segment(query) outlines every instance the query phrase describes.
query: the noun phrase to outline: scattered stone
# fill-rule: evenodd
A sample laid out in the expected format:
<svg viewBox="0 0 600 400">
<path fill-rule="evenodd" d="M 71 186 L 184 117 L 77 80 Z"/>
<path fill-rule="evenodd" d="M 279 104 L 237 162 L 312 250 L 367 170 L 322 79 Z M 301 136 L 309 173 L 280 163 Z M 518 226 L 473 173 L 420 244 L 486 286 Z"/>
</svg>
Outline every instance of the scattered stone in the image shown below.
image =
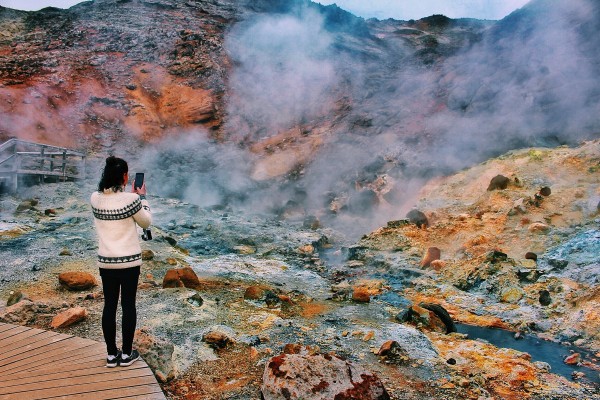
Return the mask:
<svg viewBox="0 0 600 400">
<path fill-rule="evenodd" d="M 445 361 L 450 365 L 456 365 L 457 361 L 453 358 L 450 358 Z"/>
<path fill-rule="evenodd" d="M 127 84 L 125 85 L 126 89 L 127 89 L 131 91 L 136 90 L 137 86 L 134 84 Z"/>
<path fill-rule="evenodd" d="M 173 358 L 174 349 L 174 345 L 167 341 L 154 336 L 150 332 L 146 326 L 136 330 L 134 340 L 135 346 L 142 356 L 144 360 L 153 371 L 158 381 L 164 383 L 175 377 L 175 370 Z"/>
<path fill-rule="evenodd" d="M 560 259 L 549 258 L 547 261 L 548 265 L 552 268 L 553 271 L 559 271 L 565 269 L 568 265 L 569 261 Z"/>
<path fill-rule="evenodd" d="M 245 291 L 244 295 L 244 299 L 251 300 L 259 300 L 263 298 L 265 294 L 265 289 L 262 288 L 258 286 L 249 286 Z"/>
<path fill-rule="evenodd" d="M 45 215 L 51 217 L 55 217 L 57 213 L 55 209 L 45 209 L 44 212 Z"/>
<path fill-rule="evenodd" d="M 320 355 L 282 354 L 269 359 L 266 363 L 261 390 L 263 400 L 279 400 L 300 399 L 323 400 L 349 400 L 353 399 L 368 400 L 389 400 L 390 397 L 378 377 L 365 369 L 361 366 L 331 354 Z"/>
<path fill-rule="evenodd" d="M 428 310 L 432 312 L 443 322 L 446 327 L 446 333 L 458 332 L 453 320 L 445 308 L 438 304 L 428 303 L 420 303 L 419 306 Z"/>
<path fill-rule="evenodd" d="M 547 362 L 537 361 L 533 363 L 536 368 L 541 371 L 548 372 L 552 371 L 551 370 L 551 366 Z"/>
<path fill-rule="evenodd" d="M 355 287 L 353 290 L 352 296 L 352 300 L 361 303 L 366 303 L 370 302 L 370 294 L 368 289 L 364 287 L 358 286 L 360 287 Z"/>
<path fill-rule="evenodd" d="M 440 260 L 441 256 L 441 251 L 439 248 L 435 247 L 429 247 L 424 255 L 420 264 L 421 268 L 426 268 L 430 266 L 432 261 Z"/>
<path fill-rule="evenodd" d="M 434 270 L 439 272 L 440 271 L 446 266 L 446 262 L 442 260 L 435 260 L 430 263 L 430 268 Z"/>
<path fill-rule="evenodd" d="M 548 306 L 550 305 L 552 301 L 551 299 L 550 292 L 549 291 L 544 289 L 539 291 L 539 303 L 543 306 Z"/>
<path fill-rule="evenodd" d="M 530 224 L 528 228 L 529 231 L 533 233 L 546 233 L 550 230 L 550 226 L 540 222 L 535 222 L 531 224 Z"/>
<path fill-rule="evenodd" d="M 72 252 L 68 249 L 67 248 L 63 248 L 60 252 L 59 255 L 62 256 L 72 256 Z"/>
<path fill-rule="evenodd" d="M 545 197 L 547 197 L 551 195 L 551 191 L 550 187 L 545 186 L 540 189 L 539 194 Z"/>
<path fill-rule="evenodd" d="M 303 223 L 303 227 L 304 229 L 308 229 L 315 230 L 321 227 L 320 221 L 317 217 L 313 215 L 309 215 L 304 218 Z"/>
<path fill-rule="evenodd" d="M 306 254 L 308 255 L 314 253 L 315 249 L 314 248 L 311 244 L 307 244 L 307 245 L 300 246 L 298 249 L 298 252 L 302 254 Z"/>
<path fill-rule="evenodd" d="M 70 290 L 77 291 L 87 290 L 97 285 L 95 277 L 89 273 L 80 271 L 73 271 L 69 272 L 65 272 L 58 275 L 59 283 L 65 287 Z"/>
<path fill-rule="evenodd" d="M 514 304 L 521 300 L 525 293 L 520 287 L 515 286 L 511 286 L 501 291 L 500 298 L 501 302 Z"/>
<path fill-rule="evenodd" d="M 155 254 L 152 250 L 146 249 L 144 250 L 142 250 L 142 260 L 145 261 L 153 260 L 155 256 Z"/>
<path fill-rule="evenodd" d="M 522 282 L 533 283 L 537 281 L 541 275 L 540 271 L 533 269 L 522 268 L 517 271 L 517 275 L 520 281 Z"/>
<path fill-rule="evenodd" d="M 214 348 L 219 348 L 217 349 L 225 348 L 231 344 L 235 343 L 235 338 L 228 332 L 221 330 L 212 330 L 207 332 L 203 335 L 202 340 L 209 345 Z"/>
<path fill-rule="evenodd" d="M 585 378 L 586 376 L 586 374 L 584 372 L 580 371 L 573 371 L 571 375 L 574 380 L 580 380 Z"/>
<path fill-rule="evenodd" d="M 429 226 L 429 222 L 426 215 L 422 212 L 416 209 L 413 209 L 407 213 L 406 217 L 409 221 L 410 223 L 414 224 L 419 228 L 423 227 L 424 228 L 425 228 Z"/>
<path fill-rule="evenodd" d="M 192 289 L 199 290 L 202 286 L 196 274 L 191 267 L 185 267 L 178 269 L 172 269 L 168 270 L 163 280 L 163 288 L 171 288 L 184 287 Z"/>
<path fill-rule="evenodd" d="M 375 332 L 374 331 L 370 331 L 366 333 L 362 339 L 364 342 L 372 340 L 375 336 Z"/>
<path fill-rule="evenodd" d="M 169 257 L 166 260 L 167 264 L 171 265 L 172 266 L 178 265 L 178 261 L 175 258 Z"/>
<path fill-rule="evenodd" d="M 284 346 L 282 352 L 285 354 L 297 354 L 310 355 L 314 355 L 319 354 L 320 350 L 319 346 L 314 345 L 314 346 L 298 344 L 299 343 L 289 343 Z"/>
<path fill-rule="evenodd" d="M 537 261 L 537 254 L 533 252 L 527 252 L 525 255 L 525 259 L 529 259 L 532 260 Z"/>
<path fill-rule="evenodd" d="M 265 302 L 267 306 L 271 308 L 277 306 L 280 302 L 281 301 L 278 295 L 274 293 L 275 292 L 268 290 L 270 291 L 266 291 L 265 296 Z"/>
<path fill-rule="evenodd" d="M 564 358 L 563 362 L 568 365 L 575 365 L 579 364 L 581 360 L 581 356 L 580 353 L 574 353 Z"/>
<path fill-rule="evenodd" d="M 10 291 L 8 300 L 6 305 L 9 307 L 17 303 L 27 297 L 20 291 Z"/>
<path fill-rule="evenodd" d="M 396 220 L 388 221 L 387 223 L 387 227 L 390 228 L 400 228 L 409 224 L 410 224 L 410 221 L 407 219 L 402 219 L 400 220 Z"/>
<path fill-rule="evenodd" d="M 256 248 L 252 246 L 248 245 L 237 245 L 239 246 L 234 246 L 233 249 L 237 254 L 244 255 L 248 255 L 255 254 L 256 252 Z"/>
<path fill-rule="evenodd" d="M 69 326 L 82 320 L 86 318 L 88 314 L 86 309 L 82 307 L 75 307 L 66 310 L 60 313 L 53 318 L 50 325 L 53 329 L 64 328 Z"/>
<path fill-rule="evenodd" d="M 487 189 L 487 191 L 499 190 L 503 190 L 507 188 L 510 181 L 510 179 L 509 178 L 502 175 L 498 175 L 491 179 L 491 180 Z"/>
<path fill-rule="evenodd" d="M 195 293 L 187 299 L 187 301 L 188 303 L 194 305 L 192 306 L 200 307 L 202 306 L 204 301 L 202 297 L 197 293 Z"/>
<path fill-rule="evenodd" d="M 38 307 L 35 303 L 28 299 L 23 299 L 15 304 L 5 308 L 0 313 L 0 322 L 10 323 L 22 325 L 35 320 L 36 314 Z"/>
<path fill-rule="evenodd" d="M 515 201 L 514 202 L 512 207 L 510 211 L 509 210 L 509 215 L 524 214 L 528 211 L 527 210 L 525 204 L 525 198 L 520 198 Z"/>
<path fill-rule="evenodd" d="M 508 257 L 506 253 L 496 250 L 494 250 L 486 254 L 486 262 L 493 263 L 504 262 L 508 260 Z"/>
<path fill-rule="evenodd" d="M 39 205 L 39 200 L 35 199 L 28 199 L 21 201 L 21 202 L 17 207 L 16 212 L 21 212 L 29 210 L 35 210 L 35 206 Z"/>
<path fill-rule="evenodd" d="M 363 260 L 366 258 L 367 252 L 367 248 L 363 246 L 353 246 L 348 248 L 348 260 Z"/>
</svg>

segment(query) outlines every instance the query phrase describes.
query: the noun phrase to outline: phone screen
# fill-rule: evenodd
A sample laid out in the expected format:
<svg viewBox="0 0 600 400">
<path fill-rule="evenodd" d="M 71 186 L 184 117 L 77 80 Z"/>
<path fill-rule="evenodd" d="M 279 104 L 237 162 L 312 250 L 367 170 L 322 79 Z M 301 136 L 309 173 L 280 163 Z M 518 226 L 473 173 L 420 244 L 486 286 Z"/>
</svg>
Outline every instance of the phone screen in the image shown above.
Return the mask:
<svg viewBox="0 0 600 400">
<path fill-rule="evenodd" d="M 141 188 L 144 182 L 144 173 L 136 173 L 135 178 L 134 184 L 134 188 Z"/>
</svg>

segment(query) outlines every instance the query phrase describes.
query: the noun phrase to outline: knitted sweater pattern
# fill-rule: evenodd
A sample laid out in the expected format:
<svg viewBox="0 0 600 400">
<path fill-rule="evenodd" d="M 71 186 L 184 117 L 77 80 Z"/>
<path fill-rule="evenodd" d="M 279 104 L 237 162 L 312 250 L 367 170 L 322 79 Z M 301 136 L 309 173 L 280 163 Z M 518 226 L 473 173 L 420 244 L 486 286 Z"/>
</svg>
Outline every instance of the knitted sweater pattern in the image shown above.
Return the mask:
<svg viewBox="0 0 600 400">
<path fill-rule="evenodd" d="M 152 221 L 150 209 L 147 201 L 135 193 L 117 192 L 106 190 L 102 192 L 94 192 L 90 199 L 98 240 L 98 264 L 99 268 L 120 269 L 142 265 L 141 248 L 139 241 L 137 227 L 148 228 Z"/>
</svg>

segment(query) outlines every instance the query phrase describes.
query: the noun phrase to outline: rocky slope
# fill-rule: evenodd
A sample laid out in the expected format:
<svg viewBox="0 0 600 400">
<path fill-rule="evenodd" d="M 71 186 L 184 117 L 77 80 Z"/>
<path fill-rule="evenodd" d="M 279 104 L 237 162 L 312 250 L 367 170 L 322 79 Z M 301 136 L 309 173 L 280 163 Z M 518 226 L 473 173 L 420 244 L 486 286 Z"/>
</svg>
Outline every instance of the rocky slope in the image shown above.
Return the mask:
<svg viewBox="0 0 600 400">
<path fill-rule="evenodd" d="M 102 340 L 99 323 L 103 296 L 98 286 L 78 291 L 67 290 L 57 276 L 77 270 L 99 280 L 94 263 L 95 242 L 88 202 L 105 155 L 112 152 L 129 160 L 131 171 L 145 170 L 155 216 L 154 241 L 144 243 L 145 259 L 139 294 L 140 321 L 137 344 L 171 398 L 258 399 L 261 385 L 269 398 L 302 391 L 368 398 L 468 398 L 599 399 L 598 233 L 600 146 L 597 140 L 600 129 L 598 3 L 584 0 L 559 3 L 535 0 L 501 21 L 452 20 L 438 15 L 415 21 L 364 21 L 336 7 L 302 1 L 154 0 L 94 0 L 66 10 L 48 9 L 29 13 L 0 8 L 0 140 L 12 137 L 79 148 L 88 153 L 88 182 L 36 186 L 0 197 L 0 319 Z M 520 351 L 501 348 L 454 331 L 451 321 L 507 329 L 520 337 L 558 342 L 550 351 L 575 364 L 563 377 L 548 372 L 549 365 Z M 81 318 L 85 307 L 88 316 L 68 327 L 58 327 L 56 315 L 68 309 Z M 284 381 L 282 371 L 310 377 L 311 387 L 297 387 L 301 379 Z M 344 364 L 351 376 L 336 376 L 340 383 L 324 379 Z"/>
<path fill-rule="evenodd" d="M 532 149 L 512 152 L 445 178 L 434 178 L 422 190 L 417 204 L 428 222 L 419 228 L 408 220 L 392 221 L 354 243 L 341 233 L 309 221 L 285 220 L 197 206 L 168 198 L 150 197 L 155 217 L 154 240 L 142 243 L 146 252 L 138 299 L 140 317 L 137 343 L 171 399 L 258 399 L 260 386 L 267 393 L 277 393 L 285 387 L 269 372 L 275 356 L 285 351 L 298 377 L 305 373 L 301 359 L 331 352 L 376 375 L 392 399 L 440 398 L 598 399 L 598 378 L 598 242 L 600 142 L 594 141 L 576 148 Z M 3 256 L 0 296 L 4 303 L 15 290 L 23 292 L 26 299 L 0 310 L 2 320 L 50 329 L 55 316 L 63 310 L 84 307 L 88 317 L 59 331 L 100 340 L 101 289 L 68 290 L 57 278 L 61 272 L 86 271 L 99 281 L 94 263 L 95 241 L 87 198 L 94 185 L 62 183 L 29 188 L 23 198 L 37 198 L 37 203 L 5 195 L 2 199 L 1 247 Z M 563 357 L 585 348 L 573 378 L 554 375 L 548 364 L 524 352 L 495 346 L 460 333 L 447 333 L 447 322 L 418 304 L 441 304 L 454 321 L 488 327 L 504 327 L 525 336 L 564 342 L 558 351 Z M 491 179 L 500 173 L 508 178 L 506 189 L 487 190 Z M 197 281 L 189 271 L 174 280 L 172 269 L 191 268 L 200 277 Z M 435 245 L 440 255 L 424 264 L 422 255 Z M 310 365 L 327 371 L 326 359 L 308 358 Z M 549 303 L 540 299 L 540 291 L 548 290 Z M 537 254 L 537 261 L 524 258 L 527 251 Z"/>
</svg>

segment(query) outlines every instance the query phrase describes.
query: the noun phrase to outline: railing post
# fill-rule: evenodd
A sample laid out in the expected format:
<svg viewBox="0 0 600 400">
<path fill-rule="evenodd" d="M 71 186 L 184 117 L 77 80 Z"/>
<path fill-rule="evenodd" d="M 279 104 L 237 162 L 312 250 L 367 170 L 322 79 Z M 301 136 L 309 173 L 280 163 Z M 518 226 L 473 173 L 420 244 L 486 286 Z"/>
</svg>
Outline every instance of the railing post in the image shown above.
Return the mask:
<svg viewBox="0 0 600 400">
<path fill-rule="evenodd" d="M 62 164 L 62 170 L 63 182 L 66 182 L 66 150 L 63 150 L 62 159 L 63 159 Z"/>
</svg>

